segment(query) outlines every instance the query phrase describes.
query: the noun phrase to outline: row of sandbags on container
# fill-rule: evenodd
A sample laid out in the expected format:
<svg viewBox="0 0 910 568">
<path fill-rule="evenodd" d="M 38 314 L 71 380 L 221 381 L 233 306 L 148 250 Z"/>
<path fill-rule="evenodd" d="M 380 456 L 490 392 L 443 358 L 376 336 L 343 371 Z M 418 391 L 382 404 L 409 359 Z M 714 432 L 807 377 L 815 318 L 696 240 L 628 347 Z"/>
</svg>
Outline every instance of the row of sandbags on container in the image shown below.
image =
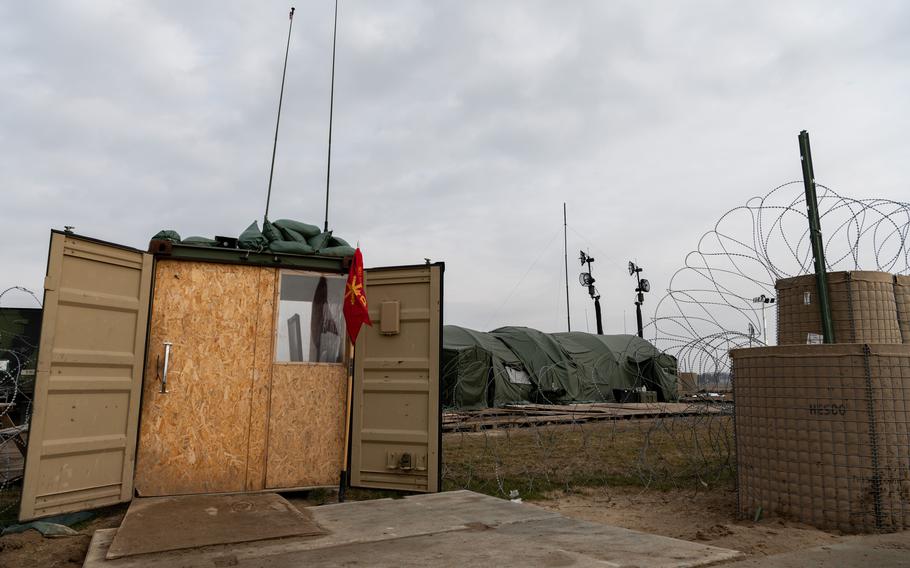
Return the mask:
<svg viewBox="0 0 910 568">
<path fill-rule="evenodd" d="M 881 344 L 910 343 L 910 276 L 870 271 L 828 272 L 828 292 L 833 322 L 835 343 L 870 343 Z M 820 342 L 822 335 L 822 327 L 815 274 L 778 280 L 775 285 L 777 296 L 777 345 L 790 345 Z"/>
<path fill-rule="evenodd" d="M 271 222 L 265 218 L 261 231 L 256 221 L 250 224 L 237 238 L 237 248 L 259 252 L 268 251 L 284 254 L 295 254 L 308 255 L 315 254 L 327 256 L 352 256 L 356 250 L 343 239 L 333 235 L 332 231 L 323 231 L 317 226 L 295 220 L 281 219 Z M 176 243 L 200 246 L 222 246 L 214 239 L 198 236 L 187 237 L 183 240 L 175 230 L 162 230 L 151 238 L 155 240 L 165 240 Z"/>
</svg>

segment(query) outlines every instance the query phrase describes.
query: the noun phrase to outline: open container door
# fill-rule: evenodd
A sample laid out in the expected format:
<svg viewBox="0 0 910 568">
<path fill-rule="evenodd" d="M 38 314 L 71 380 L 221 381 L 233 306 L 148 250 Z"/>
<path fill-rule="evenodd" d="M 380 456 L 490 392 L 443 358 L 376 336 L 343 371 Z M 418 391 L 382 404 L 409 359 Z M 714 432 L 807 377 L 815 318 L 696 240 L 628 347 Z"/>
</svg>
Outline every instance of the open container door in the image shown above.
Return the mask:
<svg viewBox="0 0 910 568">
<path fill-rule="evenodd" d="M 365 271 L 365 287 L 372 325 L 361 328 L 355 348 L 355 364 L 353 386 L 353 419 L 351 453 L 351 486 L 358 487 L 427 492 L 439 492 L 441 451 L 440 422 L 440 378 L 443 281 L 444 263 L 416 266 L 369 269 Z"/>
<path fill-rule="evenodd" d="M 130 501 L 132 494 L 137 430 L 152 270 L 152 256 L 135 249 L 55 231 L 51 234 L 34 398 L 34 411 L 31 421 L 19 520 L 23 520 Z"/>
</svg>

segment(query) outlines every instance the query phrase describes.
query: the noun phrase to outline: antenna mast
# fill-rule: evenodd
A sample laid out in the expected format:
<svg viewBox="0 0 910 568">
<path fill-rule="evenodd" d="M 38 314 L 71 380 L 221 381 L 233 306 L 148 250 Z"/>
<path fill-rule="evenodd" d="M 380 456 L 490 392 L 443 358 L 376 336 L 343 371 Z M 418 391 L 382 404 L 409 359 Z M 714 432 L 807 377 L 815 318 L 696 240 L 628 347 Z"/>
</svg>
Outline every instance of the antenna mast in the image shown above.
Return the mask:
<svg viewBox="0 0 910 568">
<path fill-rule="evenodd" d="M 293 19 L 295 8 L 291 7 L 289 14 L 289 26 L 285 57 L 282 78 L 275 132 L 268 187 L 266 206 L 265 208 L 264 223 L 267 219 L 269 207 L 273 176 L 278 134 L 285 81 L 287 64 Z"/>
<path fill-rule="evenodd" d="M 334 28 L 333 33 L 332 67 L 331 76 L 330 107 L 330 117 L 328 139 L 327 174 L 326 177 L 326 195 L 325 214 L 324 231 L 328 232 L 328 219 L 329 197 L 331 159 L 331 146 L 333 118 L 334 85 L 335 69 L 335 62 L 337 31 L 338 7 L 338 0 L 335 0 Z"/>
<path fill-rule="evenodd" d="M 569 294 L 567 248 L 567 227 L 566 204 L 565 201 L 563 205 L 564 219 L 564 251 L 565 273 L 566 300 L 567 322 L 567 331 L 571 332 L 571 322 L 570 311 Z"/>
</svg>

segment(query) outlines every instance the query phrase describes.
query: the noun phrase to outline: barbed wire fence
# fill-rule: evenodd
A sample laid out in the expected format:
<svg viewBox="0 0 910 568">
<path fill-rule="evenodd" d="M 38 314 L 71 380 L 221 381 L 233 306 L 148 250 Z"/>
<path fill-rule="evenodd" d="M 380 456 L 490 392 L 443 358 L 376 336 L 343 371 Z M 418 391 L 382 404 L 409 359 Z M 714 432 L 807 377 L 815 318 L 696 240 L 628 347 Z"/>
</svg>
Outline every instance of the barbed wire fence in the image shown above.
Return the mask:
<svg viewBox="0 0 910 568">
<path fill-rule="evenodd" d="M 37 353 L 37 338 L 26 334 L 13 332 L 18 327 L 5 320 L 11 317 L 7 312 L 0 312 L 0 331 L 3 335 L 0 350 L 0 527 L 4 520 L 11 520 L 15 518 L 21 490 L 21 482 L 24 469 L 24 459 L 20 445 L 27 441 L 29 420 L 31 415 L 34 384 L 34 369 Z M 5 300 L 13 293 L 29 297 L 41 308 L 41 302 L 35 293 L 26 288 L 14 286 L 0 292 L 0 308 L 4 307 Z"/>
<path fill-rule="evenodd" d="M 645 330 L 645 337 L 661 351 L 676 358 L 676 371 L 689 373 L 693 380 L 677 402 L 617 404 L 610 395 L 598 393 L 597 402 L 568 404 L 542 396 L 529 381 L 527 402 L 497 402 L 492 395 L 481 405 L 466 409 L 458 404 L 451 392 L 477 385 L 461 385 L 458 378 L 487 373 L 485 393 L 514 381 L 514 373 L 483 362 L 472 362 L 453 357 L 446 360 L 444 375 L 448 377 L 443 429 L 443 479 L 445 488 L 466 488 L 505 497 L 535 497 L 554 491 L 584 491 L 615 485 L 699 490 L 721 484 L 732 488 L 736 463 L 734 439 L 729 349 L 776 343 L 776 306 L 760 299 L 775 297 L 775 280 L 814 272 L 802 181 L 793 180 L 724 213 L 685 258 L 684 266 L 674 273 Z M 910 204 L 886 199 L 853 199 L 818 184 L 818 197 L 828 270 L 873 270 L 901 274 L 910 274 Z M 616 361 L 598 361 L 588 367 L 592 385 L 608 384 L 610 378 L 596 375 Z M 639 368 L 634 381 L 637 387 L 648 383 L 647 369 Z M 525 369 L 533 377 L 564 369 Z M 634 359 L 631 353 L 620 353 L 615 359 Z"/>
</svg>

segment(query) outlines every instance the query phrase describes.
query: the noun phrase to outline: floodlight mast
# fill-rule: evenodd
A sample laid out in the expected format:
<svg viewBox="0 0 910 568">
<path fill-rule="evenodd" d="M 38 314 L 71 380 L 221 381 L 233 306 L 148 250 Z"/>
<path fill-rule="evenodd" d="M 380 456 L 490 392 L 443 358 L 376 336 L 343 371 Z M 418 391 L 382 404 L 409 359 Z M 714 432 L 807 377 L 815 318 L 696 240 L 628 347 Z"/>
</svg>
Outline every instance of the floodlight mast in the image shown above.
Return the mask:
<svg viewBox="0 0 910 568">
<path fill-rule="evenodd" d="M 588 288 L 588 292 L 594 302 L 597 330 L 597 335 L 603 335 L 602 318 L 600 303 L 599 300 L 601 296 L 594 285 L 595 280 L 592 275 L 591 263 L 596 259 L 586 254 L 584 251 L 580 251 L 579 259 L 582 265 L 587 264 L 588 272 L 580 274 L 580 283 Z"/>
<path fill-rule="evenodd" d="M 636 306 L 637 329 L 637 333 L 640 338 L 643 338 L 643 321 L 642 317 L 641 306 L 644 302 L 644 293 L 650 292 L 650 282 L 646 279 L 641 279 L 640 274 L 643 269 L 630 260 L 628 264 L 629 275 L 636 277 L 637 281 L 635 306 Z"/>
<path fill-rule="evenodd" d="M 752 299 L 752 302 L 761 304 L 762 318 L 762 339 L 764 344 L 767 345 L 767 331 L 765 313 L 765 308 L 767 304 L 772 304 L 776 302 L 776 299 L 773 297 L 769 297 L 762 293 L 761 295 Z"/>
</svg>

